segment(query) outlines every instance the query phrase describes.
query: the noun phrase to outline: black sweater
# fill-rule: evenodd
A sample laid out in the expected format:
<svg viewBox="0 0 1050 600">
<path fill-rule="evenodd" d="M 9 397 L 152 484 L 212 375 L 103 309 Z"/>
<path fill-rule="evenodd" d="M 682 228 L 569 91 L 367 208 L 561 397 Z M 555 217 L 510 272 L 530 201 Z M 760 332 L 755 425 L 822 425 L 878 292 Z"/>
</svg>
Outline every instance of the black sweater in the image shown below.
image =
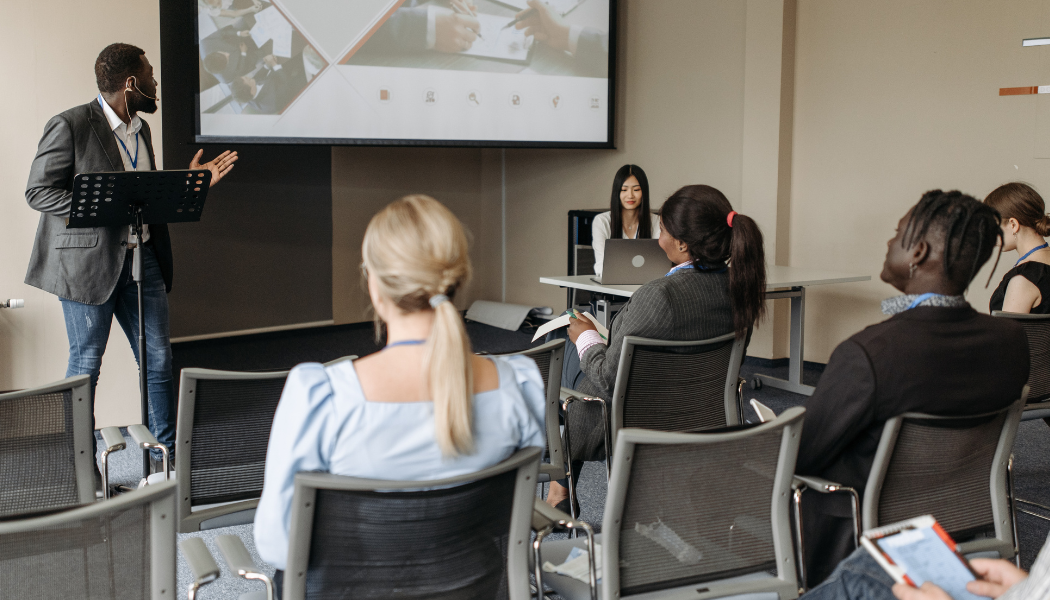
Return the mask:
<svg viewBox="0 0 1050 600">
<path fill-rule="evenodd" d="M 981 314 L 969 308 L 920 307 L 909 310 L 867 328 L 840 344 L 832 355 L 813 396 L 805 403 L 806 412 L 796 471 L 802 475 L 820 476 L 857 489 L 862 495 L 885 421 L 908 411 L 946 416 L 976 414 L 1003 408 L 1019 398 L 1029 374 L 1029 352 L 1024 330 L 1016 322 Z"/>
</svg>

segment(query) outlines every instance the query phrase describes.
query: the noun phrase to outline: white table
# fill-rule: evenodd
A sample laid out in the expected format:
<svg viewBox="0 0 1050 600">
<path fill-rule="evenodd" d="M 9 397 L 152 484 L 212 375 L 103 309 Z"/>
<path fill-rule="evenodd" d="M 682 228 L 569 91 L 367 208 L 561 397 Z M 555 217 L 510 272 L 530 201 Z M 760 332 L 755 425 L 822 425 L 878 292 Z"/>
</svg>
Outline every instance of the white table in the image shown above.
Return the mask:
<svg viewBox="0 0 1050 600">
<path fill-rule="evenodd" d="M 788 380 L 757 373 L 753 384 L 755 388 L 765 385 L 805 395 L 812 395 L 814 387 L 802 384 L 805 304 L 806 288 L 813 286 L 868 281 L 872 278 L 868 275 L 857 275 L 814 269 L 766 265 L 766 299 L 782 299 L 787 298 L 791 300 L 791 318 L 789 352 Z M 593 275 L 540 277 L 540 283 L 567 288 L 573 288 L 613 296 L 630 297 L 641 285 L 601 285 L 592 280 Z"/>
</svg>

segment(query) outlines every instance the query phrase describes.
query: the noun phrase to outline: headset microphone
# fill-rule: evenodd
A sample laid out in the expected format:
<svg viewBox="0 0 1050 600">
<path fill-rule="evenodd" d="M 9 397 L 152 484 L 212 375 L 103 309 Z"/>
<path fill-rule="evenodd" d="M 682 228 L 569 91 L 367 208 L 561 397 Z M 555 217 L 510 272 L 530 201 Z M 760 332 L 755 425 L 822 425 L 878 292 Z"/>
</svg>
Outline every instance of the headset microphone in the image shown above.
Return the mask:
<svg viewBox="0 0 1050 600">
<path fill-rule="evenodd" d="M 137 79 L 134 75 L 129 78 L 135 81 L 133 85 L 135 91 L 136 91 L 146 98 L 156 101 L 160 101 L 160 98 L 147 95 L 140 90 L 137 86 Z M 128 89 L 124 90 L 128 92 Z"/>
</svg>

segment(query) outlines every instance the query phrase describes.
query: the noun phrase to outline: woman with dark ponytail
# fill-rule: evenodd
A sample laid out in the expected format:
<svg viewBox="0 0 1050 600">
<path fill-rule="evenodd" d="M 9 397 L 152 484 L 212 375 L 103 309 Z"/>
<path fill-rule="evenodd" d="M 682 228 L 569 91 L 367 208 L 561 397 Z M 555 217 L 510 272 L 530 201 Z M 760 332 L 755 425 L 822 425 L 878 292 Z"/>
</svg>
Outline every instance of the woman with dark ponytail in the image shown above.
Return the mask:
<svg viewBox="0 0 1050 600">
<path fill-rule="evenodd" d="M 568 334 L 572 343 L 566 349 L 562 384 L 586 395 L 610 400 L 615 381 L 624 337 L 631 336 L 680 341 L 711 339 L 732 332 L 746 338 L 764 311 L 765 265 L 762 233 L 752 219 L 735 211 L 722 193 L 711 186 L 692 185 L 681 188 L 666 201 L 661 209 L 659 243 L 674 266 L 666 275 L 639 288 L 611 323 L 607 346 L 587 319 L 571 319 Z M 584 460 L 603 460 L 605 453 L 601 411 L 594 403 L 580 403 L 567 424 L 572 439 L 573 469 L 577 474 Z M 567 509 L 567 491 L 562 483 L 552 481 L 548 498 L 550 504 Z"/>
<path fill-rule="evenodd" d="M 998 211 L 1001 217 L 1000 225 L 1003 235 L 1002 251 L 1017 251 L 1019 258 L 1014 267 L 1007 272 L 990 299 L 990 309 L 1016 313 L 1050 314 L 1050 249 L 1044 238 L 1050 234 L 1050 221 L 1043 199 L 1033 188 L 1023 183 L 1015 182 L 1000 186 L 986 197 L 985 204 Z"/>
</svg>

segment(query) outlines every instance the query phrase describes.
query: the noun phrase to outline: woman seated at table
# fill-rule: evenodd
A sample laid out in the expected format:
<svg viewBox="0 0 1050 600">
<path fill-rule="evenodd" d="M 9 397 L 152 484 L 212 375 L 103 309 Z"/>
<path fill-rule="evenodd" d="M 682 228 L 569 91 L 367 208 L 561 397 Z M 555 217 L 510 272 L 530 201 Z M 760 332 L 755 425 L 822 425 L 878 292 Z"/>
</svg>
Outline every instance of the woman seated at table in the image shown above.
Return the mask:
<svg viewBox="0 0 1050 600">
<path fill-rule="evenodd" d="M 691 185 L 679 189 L 664 203 L 660 213 L 660 245 L 674 266 L 666 276 L 640 287 L 612 321 L 607 345 L 587 319 L 571 319 L 567 334 L 572 343 L 567 345 L 563 367 L 563 384 L 589 396 L 611 399 L 624 336 L 637 336 L 664 340 L 699 341 L 733 332 L 745 337 L 764 311 L 765 265 L 762 235 L 755 221 L 732 210 L 730 203 L 718 189 L 704 185 Z M 604 460 L 605 452 L 600 408 L 591 402 L 574 405 L 569 424 L 575 478 L 585 460 Z M 547 502 L 564 510 L 568 508 L 565 482 L 551 482 Z"/>
<path fill-rule="evenodd" d="M 254 536 L 261 557 L 281 571 L 286 568 L 291 506 L 296 472 L 319 471 L 365 478 L 396 480 L 431 480 L 475 472 L 499 463 L 523 447 L 545 445 L 543 380 L 533 360 L 521 357 L 475 357 L 461 317 L 450 298 L 467 283 L 471 273 L 466 235 L 459 221 L 446 207 L 428 196 L 403 197 L 376 214 L 367 227 L 362 248 L 364 270 L 378 325 L 385 322 L 387 343 L 384 350 L 354 361 L 343 361 L 328 367 L 314 363 L 302 364 L 291 370 L 274 419 L 266 459 L 264 487 L 255 520 Z"/>
<path fill-rule="evenodd" d="M 1002 251 L 1017 251 L 1019 258 L 1013 268 L 1006 272 L 1001 282 L 991 297 L 989 309 L 1017 313 L 1050 314 L 1050 251 L 1044 237 L 1050 234 L 1050 218 L 1047 214 L 1043 199 L 1033 188 L 1023 183 L 1009 183 L 996 188 L 983 201 L 1001 214 L 1001 227 L 1003 234 Z"/>
<path fill-rule="evenodd" d="M 607 239 L 658 239 L 660 232 L 660 218 L 650 211 L 649 184 L 645 173 L 639 166 L 629 164 L 621 167 L 614 176 L 610 205 L 610 211 L 598 215 L 592 223 L 592 246 L 595 257 L 594 271 L 601 278 L 603 268 L 605 243 Z M 647 214 L 649 218 L 641 218 Z"/>
</svg>

